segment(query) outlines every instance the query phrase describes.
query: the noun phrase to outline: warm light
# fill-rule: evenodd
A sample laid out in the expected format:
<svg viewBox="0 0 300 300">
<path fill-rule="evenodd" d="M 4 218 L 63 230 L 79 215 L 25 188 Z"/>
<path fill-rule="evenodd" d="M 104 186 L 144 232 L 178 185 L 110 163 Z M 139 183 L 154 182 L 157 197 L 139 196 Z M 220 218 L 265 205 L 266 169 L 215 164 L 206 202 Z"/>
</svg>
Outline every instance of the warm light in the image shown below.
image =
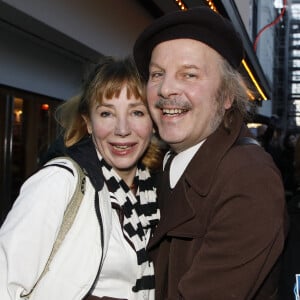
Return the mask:
<svg viewBox="0 0 300 300">
<path fill-rule="evenodd" d="M 213 11 L 217 12 L 217 9 L 213 2 L 214 1 L 208 0 L 206 0 L 206 1 L 208 5 Z"/>
<path fill-rule="evenodd" d="M 182 0 L 175 0 L 175 2 L 179 7 L 181 10 L 187 10 L 187 7 Z"/>
<path fill-rule="evenodd" d="M 255 97 L 250 90 L 247 90 L 247 94 L 250 99 L 250 100 L 254 101 L 255 99 Z"/>
<path fill-rule="evenodd" d="M 257 90 L 261 96 L 263 100 L 267 100 L 267 98 L 260 87 L 251 71 L 247 64 L 245 60 L 243 58 L 242 63 L 252 81 L 255 86 Z"/>
<path fill-rule="evenodd" d="M 46 111 L 49 110 L 49 105 L 47 104 L 42 104 L 41 107 L 41 109 Z"/>
<path fill-rule="evenodd" d="M 249 128 L 257 128 L 262 126 L 265 124 L 259 123 L 248 123 L 247 126 Z"/>
<path fill-rule="evenodd" d="M 15 109 L 14 111 L 15 117 L 15 121 L 18 123 L 22 122 L 21 121 L 21 115 L 24 113 L 22 112 L 24 111 Z"/>
</svg>

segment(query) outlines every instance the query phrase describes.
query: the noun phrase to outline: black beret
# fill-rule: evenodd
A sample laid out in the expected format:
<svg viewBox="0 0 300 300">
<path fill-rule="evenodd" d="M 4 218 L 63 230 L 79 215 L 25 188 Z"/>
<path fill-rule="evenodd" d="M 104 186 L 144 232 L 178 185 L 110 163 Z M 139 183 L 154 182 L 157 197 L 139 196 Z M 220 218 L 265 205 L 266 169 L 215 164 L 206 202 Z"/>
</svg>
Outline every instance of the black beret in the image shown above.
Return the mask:
<svg viewBox="0 0 300 300">
<path fill-rule="evenodd" d="M 231 22 L 206 6 L 202 6 L 184 11 L 178 11 L 169 13 L 157 19 L 151 24 L 140 34 L 135 43 L 133 51 L 133 56 L 139 71 L 144 79 L 148 79 L 148 69 L 152 51 L 156 45 L 162 42 L 170 40 L 184 38 L 197 40 L 206 44 L 215 50 L 229 62 L 235 69 L 239 67 L 244 54 L 243 44 L 240 36 L 234 28 Z"/>
</svg>

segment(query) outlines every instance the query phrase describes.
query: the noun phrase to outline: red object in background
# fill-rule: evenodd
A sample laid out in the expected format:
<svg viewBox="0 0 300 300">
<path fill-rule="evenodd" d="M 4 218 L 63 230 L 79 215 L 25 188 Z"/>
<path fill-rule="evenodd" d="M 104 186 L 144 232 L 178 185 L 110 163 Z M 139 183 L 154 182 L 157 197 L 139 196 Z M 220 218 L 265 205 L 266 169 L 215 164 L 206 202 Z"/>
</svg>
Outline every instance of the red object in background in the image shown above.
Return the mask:
<svg viewBox="0 0 300 300">
<path fill-rule="evenodd" d="M 42 104 L 41 107 L 42 110 L 48 111 L 49 109 L 49 104 Z"/>
<path fill-rule="evenodd" d="M 287 4 L 287 0 L 284 0 L 283 3 L 283 8 L 282 8 L 280 13 L 278 17 L 277 17 L 270 23 L 264 26 L 258 33 L 255 40 L 253 46 L 255 52 L 256 50 L 258 41 L 262 33 L 267 29 L 275 25 L 280 21 L 284 14 L 286 10 Z"/>
</svg>

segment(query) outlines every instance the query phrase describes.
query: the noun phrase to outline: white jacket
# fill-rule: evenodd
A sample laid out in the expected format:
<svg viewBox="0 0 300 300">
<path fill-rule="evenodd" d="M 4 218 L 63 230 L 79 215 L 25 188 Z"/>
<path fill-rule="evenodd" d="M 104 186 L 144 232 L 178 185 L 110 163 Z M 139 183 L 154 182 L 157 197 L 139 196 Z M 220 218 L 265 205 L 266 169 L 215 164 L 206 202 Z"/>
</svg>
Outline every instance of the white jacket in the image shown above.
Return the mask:
<svg viewBox="0 0 300 300">
<path fill-rule="evenodd" d="M 51 166 L 42 169 L 27 180 L 22 187 L 19 195 L 0 230 L 0 300 L 14 300 L 25 299 L 20 296 L 30 292 L 44 268 L 63 219 L 65 209 L 75 189 L 77 180 L 69 171 L 59 167 Z M 95 281 L 103 254 L 107 251 L 108 241 L 111 229 L 111 208 L 108 191 L 105 185 L 99 193 L 101 218 L 97 218 L 95 207 L 95 191 L 87 176 L 85 195 L 73 224 L 50 265 L 50 269 L 36 286 L 30 298 L 32 300 L 71 300 L 82 299 L 87 293 Z M 71 162 L 60 158 L 61 162 L 69 166 L 77 174 Z M 102 224 L 104 245 L 101 245 L 100 224 Z"/>
</svg>

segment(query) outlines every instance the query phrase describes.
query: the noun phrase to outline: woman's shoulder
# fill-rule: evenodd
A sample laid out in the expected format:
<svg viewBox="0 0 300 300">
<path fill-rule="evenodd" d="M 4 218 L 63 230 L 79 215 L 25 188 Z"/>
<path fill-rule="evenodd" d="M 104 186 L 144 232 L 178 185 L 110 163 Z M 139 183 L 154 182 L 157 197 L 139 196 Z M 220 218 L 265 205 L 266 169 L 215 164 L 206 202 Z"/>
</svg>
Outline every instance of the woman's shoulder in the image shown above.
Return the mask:
<svg viewBox="0 0 300 300">
<path fill-rule="evenodd" d="M 66 197 L 74 192 L 77 183 L 78 177 L 78 173 L 76 168 L 72 161 L 64 157 L 56 158 L 50 161 L 39 169 L 24 182 L 20 190 L 20 196 L 24 197 L 29 196 L 34 197 L 37 195 L 43 195 L 43 199 L 54 198 L 52 194 L 56 194 L 56 198 L 62 196 Z"/>
</svg>

